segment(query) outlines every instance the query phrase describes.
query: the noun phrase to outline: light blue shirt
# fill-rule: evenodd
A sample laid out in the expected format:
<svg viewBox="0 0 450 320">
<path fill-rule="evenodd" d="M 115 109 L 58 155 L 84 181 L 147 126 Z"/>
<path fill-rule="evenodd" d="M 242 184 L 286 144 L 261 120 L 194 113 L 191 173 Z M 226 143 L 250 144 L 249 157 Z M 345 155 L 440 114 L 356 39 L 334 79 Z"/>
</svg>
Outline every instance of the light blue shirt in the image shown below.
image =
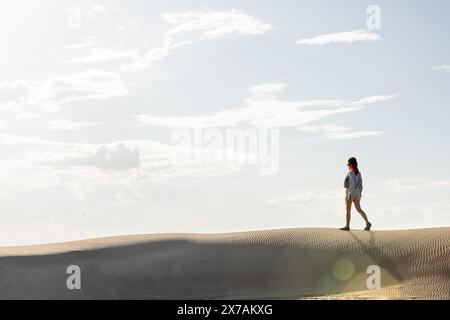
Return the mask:
<svg viewBox="0 0 450 320">
<path fill-rule="evenodd" d="M 344 183 L 344 186 L 347 190 L 347 194 L 351 197 L 360 196 L 363 190 L 363 187 L 362 176 L 360 172 L 357 176 L 353 171 L 350 171 L 347 176 Z"/>
</svg>

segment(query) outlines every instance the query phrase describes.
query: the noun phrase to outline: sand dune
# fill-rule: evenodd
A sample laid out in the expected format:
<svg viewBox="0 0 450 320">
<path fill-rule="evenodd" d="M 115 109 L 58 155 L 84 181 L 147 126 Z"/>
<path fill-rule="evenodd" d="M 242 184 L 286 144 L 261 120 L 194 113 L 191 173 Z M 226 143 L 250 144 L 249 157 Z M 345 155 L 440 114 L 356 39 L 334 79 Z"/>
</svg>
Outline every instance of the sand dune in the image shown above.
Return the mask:
<svg viewBox="0 0 450 320">
<path fill-rule="evenodd" d="M 221 234 L 172 234 L 123 236 L 47 245 L 0 248 L 0 299 L 184 299 L 280 298 L 285 299 L 450 299 L 450 227 L 418 230 L 365 232 L 361 231 L 344 232 L 332 229 L 290 229 Z M 78 265 L 81 271 L 81 290 L 69 290 L 66 285 L 67 277 L 66 270 L 69 265 Z M 367 267 L 376 265 L 380 269 L 381 288 L 369 290 L 367 286 Z"/>
</svg>

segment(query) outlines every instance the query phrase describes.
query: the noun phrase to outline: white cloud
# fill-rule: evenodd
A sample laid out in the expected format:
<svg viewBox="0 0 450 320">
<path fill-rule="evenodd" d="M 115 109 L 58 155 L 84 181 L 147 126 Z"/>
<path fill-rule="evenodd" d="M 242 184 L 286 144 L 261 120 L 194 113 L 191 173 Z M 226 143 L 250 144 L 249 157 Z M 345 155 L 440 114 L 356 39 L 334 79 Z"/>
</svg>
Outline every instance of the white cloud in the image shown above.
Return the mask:
<svg viewBox="0 0 450 320">
<path fill-rule="evenodd" d="M 107 146 L 103 145 L 99 147 L 93 152 L 85 152 L 84 154 L 76 156 L 70 156 L 66 157 L 62 160 L 51 162 L 50 163 L 54 165 L 77 166 L 87 166 L 105 169 L 124 171 L 134 168 L 138 168 L 141 164 L 139 152 L 137 150 L 128 148 L 122 143 L 115 144 L 117 145 Z"/>
<path fill-rule="evenodd" d="M 274 94 L 281 92 L 286 88 L 286 84 L 278 83 L 265 83 L 258 85 L 253 86 L 248 90 L 255 96 L 263 96 L 265 97 L 270 96 L 274 96 Z"/>
<path fill-rule="evenodd" d="M 269 24 L 263 23 L 253 16 L 244 13 L 234 9 L 229 11 L 193 11 L 175 14 L 171 13 L 162 14 L 163 19 L 172 26 L 171 28 L 164 33 L 162 45 L 151 49 L 129 64 L 125 64 L 121 66 L 121 71 L 141 71 L 149 67 L 152 62 L 159 60 L 167 56 L 175 49 L 181 46 L 189 44 L 196 40 L 208 40 L 221 38 L 225 36 L 234 34 L 241 35 L 261 35 L 274 28 Z M 188 39 L 176 40 L 180 35 L 185 35 L 188 34 Z M 191 35 L 193 33 L 198 34 L 196 38 Z"/>
<path fill-rule="evenodd" d="M 145 70 L 147 68 L 154 62 L 162 59 L 169 55 L 173 50 L 181 46 L 186 45 L 192 43 L 189 41 L 182 41 L 174 42 L 170 37 L 165 37 L 162 45 L 157 47 L 153 48 L 144 54 L 141 53 L 139 57 L 134 59 L 131 63 L 121 65 L 120 71 L 132 71 L 136 72 Z"/>
<path fill-rule="evenodd" d="M 125 96 L 129 93 L 126 84 L 119 74 L 112 72 L 105 71 L 97 69 L 91 69 L 79 73 L 68 75 L 56 75 L 44 81 L 37 89 L 32 101 L 39 103 L 45 103 L 47 108 L 54 108 L 58 104 L 87 99 L 97 99 L 102 100 L 113 97 Z"/>
<path fill-rule="evenodd" d="M 95 46 L 95 38 L 92 36 L 85 39 L 81 42 L 72 44 L 65 47 L 66 50 L 75 50 L 87 48 L 92 47 L 94 44 Z"/>
<path fill-rule="evenodd" d="M 225 161 L 217 162 L 217 150 L 211 150 L 207 147 L 194 148 L 178 145 L 166 144 L 150 140 L 133 140 L 117 141 L 101 145 L 63 142 L 23 136 L 0 134 L 0 146 L 5 154 L 0 160 L 4 169 L 0 174 L 0 181 L 14 181 L 14 184 L 26 189 L 39 188 L 50 185 L 61 186 L 75 184 L 82 186 L 84 183 L 98 179 L 100 183 L 106 183 L 115 178 L 114 173 L 134 169 L 125 176 L 127 180 L 141 180 L 146 183 L 180 177 L 202 177 L 223 175 L 241 169 L 245 164 L 243 157 L 249 157 L 253 155 L 241 154 L 231 150 L 224 153 Z M 201 155 L 202 163 L 190 162 L 181 162 L 173 157 L 188 153 L 194 156 Z M 241 165 L 235 162 L 228 161 L 228 156 L 231 160 L 238 158 L 242 160 Z"/>
<path fill-rule="evenodd" d="M 124 64 L 120 67 L 120 71 L 135 71 L 135 72 L 144 70 L 150 66 L 154 62 L 162 59 L 169 55 L 172 51 L 181 46 L 183 46 L 192 43 L 189 41 L 182 41 L 174 42 L 170 37 L 165 37 L 162 45 L 157 47 L 153 48 L 144 54 L 139 54 L 141 55 L 129 64 Z"/>
<path fill-rule="evenodd" d="M 329 124 L 324 125 L 316 126 L 307 126 L 301 127 L 301 130 L 309 132 L 318 133 L 323 133 L 328 139 L 335 140 L 340 140 L 353 139 L 380 135 L 386 133 L 382 131 L 352 131 L 351 128 Z"/>
<path fill-rule="evenodd" d="M 297 190 L 294 190 L 282 195 L 275 196 L 267 201 L 268 204 L 277 205 L 295 204 L 296 205 L 310 205 L 318 203 L 328 203 L 332 202 L 341 201 L 343 197 L 344 193 L 337 190 L 306 190 L 301 189 Z"/>
<path fill-rule="evenodd" d="M 296 44 L 317 45 L 326 45 L 326 44 L 343 42 L 346 43 L 351 43 L 359 41 L 372 41 L 381 40 L 380 36 L 376 33 L 369 30 L 354 30 L 356 31 L 334 33 L 332 34 L 326 34 L 318 36 L 313 38 L 305 39 L 301 39 L 297 41 L 296 40 Z"/>
<path fill-rule="evenodd" d="M 386 186 L 389 190 L 400 194 L 417 193 L 427 191 L 433 191 L 437 189 L 450 188 L 450 181 L 446 180 L 440 181 L 426 181 L 420 180 L 404 179 L 396 178 L 394 179 L 390 179 L 386 181 Z"/>
<path fill-rule="evenodd" d="M 33 120 L 40 119 L 44 118 L 44 117 L 41 113 L 23 112 L 20 111 L 15 113 L 15 118 L 21 120 Z"/>
<path fill-rule="evenodd" d="M 446 72 L 450 72 L 450 65 L 438 65 L 440 66 L 436 66 L 435 68 L 442 71 Z"/>
<path fill-rule="evenodd" d="M 139 233 L 143 231 L 131 228 L 134 224 L 138 226 L 157 219 L 159 224 L 152 224 L 154 233 L 162 228 L 160 215 L 163 211 L 168 227 L 173 227 L 173 221 L 177 221 L 180 231 L 192 222 L 193 231 L 197 226 L 197 212 L 186 187 L 203 183 L 205 178 L 228 174 L 240 169 L 226 164 L 189 164 L 181 165 L 171 161 L 171 155 L 174 150 L 180 147 L 147 140 L 137 140 L 117 141 L 102 145 L 63 142 L 27 137 L 0 134 L 0 146 L 2 150 L 0 178 L 3 187 L 0 191 L 1 210 L 12 213 L 3 222 L 4 232 L 8 223 L 15 224 L 25 218 L 27 229 L 37 221 L 42 223 L 55 222 L 63 236 L 64 240 L 68 240 L 67 232 L 73 232 L 74 238 L 87 238 L 100 235 L 96 229 L 100 225 L 103 229 L 103 235 L 114 233 Z M 25 241 L 14 232 L 10 234 L 9 240 Z M 42 241 L 41 233 L 29 238 L 31 242 Z M 134 150 L 139 153 L 139 167 Z M 8 238 L 3 231 L 3 240 L 7 242 Z M 33 219 L 29 220 L 29 212 L 33 212 Z M 51 241 L 56 241 L 54 237 L 56 233 L 52 233 Z M 86 234 L 78 233 L 79 230 L 85 230 Z M 124 150 L 120 151 L 120 144 L 124 145 Z M 176 204 L 168 199 L 177 199 Z M 127 223 L 123 223 L 125 216 Z"/>
<path fill-rule="evenodd" d="M 133 21 L 129 21 L 124 24 L 117 24 L 114 26 L 115 30 L 122 33 L 128 30 L 135 30 L 139 28 L 139 24 L 137 22 Z"/>
<path fill-rule="evenodd" d="M 70 59 L 66 62 L 70 64 L 79 63 L 95 63 L 108 62 L 118 60 L 137 60 L 139 56 L 139 50 L 131 50 L 109 49 L 93 49 L 88 55 L 81 57 Z"/>
<path fill-rule="evenodd" d="M 326 189 L 322 190 L 314 189 L 312 190 L 300 189 L 288 191 L 283 194 L 275 195 L 268 199 L 265 203 L 271 206 L 280 207 L 275 209 L 282 213 L 282 215 L 292 215 L 298 221 L 303 224 L 324 226 L 324 222 L 327 221 L 326 225 L 338 225 L 344 218 L 343 211 L 344 201 L 344 191 L 336 187 L 335 189 Z"/>
<path fill-rule="evenodd" d="M 86 7 L 86 11 L 87 15 L 91 18 L 95 17 L 98 14 L 103 14 L 107 12 L 108 11 L 104 6 L 97 4 L 93 3 L 89 3 Z"/>
<path fill-rule="evenodd" d="M 435 218 L 440 220 L 437 221 L 443 221 L 441 219 L 450 217 L 450 203 L 430 202 L 432 203 L 427 203 L 420 205 L 419 206 L 415 208 L 411 208 L 410 212 L 414 210 L 415 209 L 419 212 L 421 216 L 425 217 L 426 219 Z"/>
<path fill-rule="evenodd" d="M 397 97 L 397 95 L 390 94 L 392 95 L 379 95 L 367 97 L 354 102 L 347 104 L 350 106 L 356 106 L 368 104 L 371 104 L 379 102 L 387 101 L 393 99 Z"/>
<path fill-rule="evenodd" d="M 253 16 L 244 13 L 238 10 L 233 9 L 229 11 L 194 11 L 175 14 L 169 13 L 162 14 L 163 18 L 173 27 L 165 34 L 171 37 L 181 33 L 190 32 L 199 32 L 199 39 L 216 39 L 231 34 L 238 34 L 259 35 L 264 34 L 273 28 L 270 24 L 264 24 Z"/>
<path fill-rule="evenodd" d="M 120 24 L 116 24 L 115 27 L 115 29 L 119 32 L 124 32 L 126 28 L 125 26 Z"/>
<path fill-rule="evenodd" d="M 75 122 L 69 121 L 65 119 L 60 119 L 58 120 L 49 122 L 49 129 L 54 130 L 75 130 L 83 128 L 88 127 L 94 126 L 98 124 L 97 122 Z"/>
<path fill-rule="evenodd" d="M 6 110 L 10 110 L 17 114 L 32 114 L 36 108 L 43 108 L 44 110 L 51 111 L 57 110 L 61 104 L 68 103 L 81 100 L 92 99 L 104 100 L 110 98 L 124 96 L 128 94 L 128 87 L 122 78 L 118 73 L 106 71 L 98 69 L 91 69 L 79 73 L 64 75 L 55 75 L 38 84 L 31 84 L 22 80 L 0 83 L 0 109 Z"/>
<path fill-rule="evenodd" d="M 287 127 L 302 127 L 332 115 L 343 114 L 353 112 L 361 109 L 370 104 L 382 101 L 393 99 L 396 95 L 382 96 L 376 96 L 364 98 L 357 101 L 347 102 L 340 100 L 286 101 L 279 98 L 275 95 L 285 88 L 285 84 L 277 84 L 272 83 L 255 86 L 250 89 L 250 96 L 244 101 L 245 107 L 226 109 L 213 114 L 181 117 L 157 117 L 150 115 L 140 115 L 136 116 L 137 120 L 147 125 L 176 128 L 195 127 L 211 128 L 212 127 L 234 127 L 243 124 L 258 127 L 274 128 Z M 350 132 L 343 130 L 341 127 L 339 135 L 335 131 L 335 137 L 350 137 Z"/>
<path fill-rule="evenodd" d="M 7 82 L 0 82 L 0 107 L 3 109 L 8 108 L 27 101 L 32 89 L 31 85 L 27 82 L 22 80 Z"/>
<path fill-rule="evenodd" d="M 104 7 L 100 5 L 93 3 L 73 3 L 75 4 L 70 4 L 67 8 L 68 19 L 67 20 L 67 26 L 70 30 L 81 29 L 81 22 L 89 20 L 93 20 L 97 16 L 101 14 L 105 14 L 108 10 Z"/>
</svg>

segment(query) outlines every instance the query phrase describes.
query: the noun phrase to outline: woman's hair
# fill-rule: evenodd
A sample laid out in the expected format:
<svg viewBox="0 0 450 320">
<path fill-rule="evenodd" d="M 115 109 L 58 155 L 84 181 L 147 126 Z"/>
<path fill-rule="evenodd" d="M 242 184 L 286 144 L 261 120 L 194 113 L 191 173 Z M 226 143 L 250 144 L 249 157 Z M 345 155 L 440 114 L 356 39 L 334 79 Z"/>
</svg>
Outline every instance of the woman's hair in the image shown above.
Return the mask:
<svg viewBox="0 0 450 320">
<path fill-rule="evenodd" d="M 355 157 L 351 157 L 348 161 L 348 163 L 353 170 L 356 176 L 357 175 L 359 174 L 358 163 L 356 158 Z"/>
</svg>

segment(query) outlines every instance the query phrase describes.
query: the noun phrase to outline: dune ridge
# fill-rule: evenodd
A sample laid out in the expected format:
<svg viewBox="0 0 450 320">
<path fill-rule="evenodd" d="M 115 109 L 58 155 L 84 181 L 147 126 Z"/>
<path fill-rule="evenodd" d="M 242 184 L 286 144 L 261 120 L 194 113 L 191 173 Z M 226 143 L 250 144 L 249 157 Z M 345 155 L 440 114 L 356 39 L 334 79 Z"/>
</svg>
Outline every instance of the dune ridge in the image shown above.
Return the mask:
<svg viewBox="0 0 450 320">
<path fill-rule="evenodd" d="M 252 299 L 439 299 L 450 299 L 450 228 L 438 228 L 396 231 L 380 231 L 370 232 L 358 231 L 344 232 L 334 229 L 307 228 L 303 229 L 286 229 L 214 234 L 164 234 L 123 236 L 32 246 L 0 247 L 0 299 Z M 81 271 L 81 290 L 69 290 L 66 284 L 69 275 L 65 272 L 69 265 L 78 265 Z M 369 266 L 376 266 L 380 269 L 381 289 L 368 289 L 367 281 L 371 274 L 366 272 Z"/>
</svg>

